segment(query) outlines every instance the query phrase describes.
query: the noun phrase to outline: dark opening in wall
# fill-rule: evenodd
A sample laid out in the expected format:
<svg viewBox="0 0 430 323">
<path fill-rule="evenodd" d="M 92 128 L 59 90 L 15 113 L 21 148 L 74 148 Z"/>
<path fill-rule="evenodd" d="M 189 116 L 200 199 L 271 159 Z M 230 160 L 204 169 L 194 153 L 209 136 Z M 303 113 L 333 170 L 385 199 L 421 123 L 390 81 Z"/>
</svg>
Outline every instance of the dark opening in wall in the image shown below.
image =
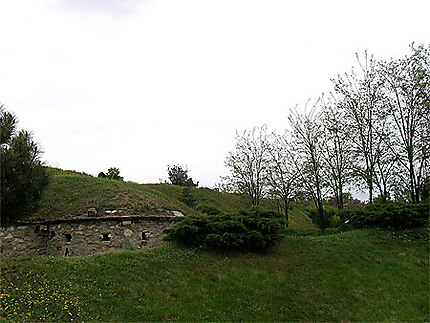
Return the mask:
<svg viewBox="0 0 430 323">
<path fill-rule="evenodd" d="M 72 236 L 70 233 L 65 233 L 64 235 L 66 239 L 67 242 L 71 242 Z"/>
<path fill-rule="evenodd" d="M 34 233 L 39 233 L 40 231 L 40 225 L 36 225 L 34 228 Z"/>
<path fill-rule="evenodd" d="M 102 241 L 110 241 L 109 233 L 103 233 L 102 236 Z"/>
</svg>

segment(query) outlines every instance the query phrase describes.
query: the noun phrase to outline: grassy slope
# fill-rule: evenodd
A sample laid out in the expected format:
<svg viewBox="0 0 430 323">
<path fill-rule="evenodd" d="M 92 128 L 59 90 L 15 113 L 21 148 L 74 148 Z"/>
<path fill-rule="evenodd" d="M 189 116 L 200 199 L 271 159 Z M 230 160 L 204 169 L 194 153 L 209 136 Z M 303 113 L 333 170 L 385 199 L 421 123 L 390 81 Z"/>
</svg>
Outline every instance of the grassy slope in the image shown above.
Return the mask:
<svg viewBox="0 0 430 323">
<path fill-rule="evenodd" d="M 1 307 L 0 318 L 14 320 L 61 320 L 75 319 L 110 321 L 290 321 L 427 321 L 429 317 L 429 257 L 428 232 L 422 231 L 419 237 L 415 231 L 358 230 L 340 234 L 321 236 L 304 236 L 290 235 L 279 246 L 263 253 L 231 254 L 211 253 L 168 245 L 155 249 L 71 259 L 46 257 L 11 259 L 2 261 L 1 268 L 0 303 Z"/>
<path fill-rule="evenodd" d="M 97 178 L 72 171 L 65 171 L 54 168 L 47 168 L 50 176 L 50 182 L 47 188 L 43 192 L 39 208 L 32 218 L 37 219 L 49 219 L 62 217 L 84 216 L 88 207 L 96 207 L 103 212 L 107 209 L 122 209 L 124 214 L 146 214 L 163 213 L 167 210 L 179 210 L 188 215 L 197 214 L 197 212 L 180 201 L 182 187 L 165 184 L 139 184 L 131 182 L 123 182 Z M 234 194 L 227 194 L 204 188 L 192 188 L 192 193 L 198 203 L 205 204 L 216 207 L 225 212 L 234 212 L 250 206 L 249 200 L 242 196 Z M 298 209 L 292 211 L 291 222 L 292 227 L 312 228 L 309 218 Z M 273 202 L 263 200 L 263 206 L 270 208 L 276 208 Z"/>
</svg>

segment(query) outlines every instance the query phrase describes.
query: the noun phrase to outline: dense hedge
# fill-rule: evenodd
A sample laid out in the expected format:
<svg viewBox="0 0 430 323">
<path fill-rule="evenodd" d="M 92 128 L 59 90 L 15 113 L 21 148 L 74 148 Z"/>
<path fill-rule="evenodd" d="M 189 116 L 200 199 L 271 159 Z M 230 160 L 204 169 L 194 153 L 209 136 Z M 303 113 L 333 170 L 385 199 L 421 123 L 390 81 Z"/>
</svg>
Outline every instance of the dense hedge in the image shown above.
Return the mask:
<svg viewBox="0 0 430 323">
<path fill-rule="evenodd" d="M 369 227 L 380 227 L 403 228 L 421 226 L 427 222 L 429 218 L 429 201 L 418 204 L 408 204 L 396 202 L 375 203 L 364 208 L 357 208 L 345 209 L 337 212 L 343 223 L 346 223 L 358 228 Z"/>
<path fill-rule="evenodd" d="M 319 228 L 323 228 L 323 229 L 331 227 L 336 227 L 340 225 L 340 218 L 336 213 L 336 209 L 331 207 L 324 207 L 323 210 L 323 220 L 324 222 L 322 226 L 321 224 L 321 220 L 318 211 L 314 206 L 313 208 L 309 208 L 305 210 L 307 214 L 314 224 Z"/>
<path fill-rule="evenodd" d="M 280 214 L 260 208 L 253 208 L 242 211 L 234 215 L 225 215 L 221 214 L 202 216 L 192 216 L 186 217 L 179 223 L 170 229 L 166 230 L 167 236 L 167 240 L 178 242 L 188 246 L 200 247 L 201 246 L 213 249 L 229 250 L 234 249 L 239 249 L 254 250 L 263 249 L 274 244 L 280 240 L 285 223 L 283 218 Z"/>
<path fill-rule="evenodd" d="M 198 206 L 197 204 L 196 210 L 202 213 L 209 215 L 219 215 L 223 213 L 218 209 L 212 206 L 210 206 L 203 204 L 199 204 Z"/>
</svg>

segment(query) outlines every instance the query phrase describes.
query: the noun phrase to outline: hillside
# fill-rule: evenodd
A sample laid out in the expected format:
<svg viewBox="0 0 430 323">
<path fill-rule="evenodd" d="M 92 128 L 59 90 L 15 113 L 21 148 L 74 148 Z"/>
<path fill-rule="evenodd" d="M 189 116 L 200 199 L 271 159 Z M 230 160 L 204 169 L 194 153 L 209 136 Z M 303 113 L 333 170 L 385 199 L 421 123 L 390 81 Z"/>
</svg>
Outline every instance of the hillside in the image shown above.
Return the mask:
<svg viewBox="0 0 430 323">
<path fill-rule="evenodd" d="M 32 215 L 30 219 L 44 220 L 60 218 L 71 218 L 81 216 L 85 216 L 89 207 L 96 207 L 101 215 L 105 215 L 106 211 L 117 210 L 119 215 L 156 214 L 166 214 L 170 211 L 177 210 L 187 215 L 199 214 L 196 210 L 185 205 L 180 199 L 183 187 L 166 184 L 139 184 L 132 182 L 124 182 L 94 177 L 78 172 L 48 167 L 47 170 L 50 178 L 48 186 L 43 192 L 38 210 Z M 204 204 L 215 207 L 225 212 L 233 212 L 250 207 L 250 202 L 246 197 L 235 194 L 228 194 L 205 188 L 190 188 L 197 204 Z M 301 228 L 313 228 L 313 224 L 300 208 L 292 209 L 290 223 L 292 227 Z M 265 200 L 262 204 L 266 208 L 276 209 L 275 201 Z"/>
<path fill-rule="evenodd" d="M 79 258 L 33 257 L 6 259 L 1 261 L 0 308 L 0 320 L 17 321 L 243 321 L 429 321 L 429 257 L 428 233 L 426 229 L 396 231 L 371 229 L 321 236 L 315 231 L 313 236 L 301 236 L 299 230 L 290 230 L 284 241 L 277 246 L 261 253 L 214 253 L 168 245 L 159 248 Z"/>
</svg>

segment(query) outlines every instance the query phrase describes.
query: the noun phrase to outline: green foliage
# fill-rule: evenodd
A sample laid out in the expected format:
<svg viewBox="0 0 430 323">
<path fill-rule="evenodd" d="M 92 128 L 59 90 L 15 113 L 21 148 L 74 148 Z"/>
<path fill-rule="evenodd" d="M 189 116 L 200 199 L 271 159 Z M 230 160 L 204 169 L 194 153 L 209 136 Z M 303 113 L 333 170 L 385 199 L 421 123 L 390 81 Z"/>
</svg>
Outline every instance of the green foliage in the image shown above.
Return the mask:
<svg viewBox="0 0 430 323">
<path fill-rule="evenodd" d="M 317 227 L 323 229 L 331 227 L 337 227 L 340 223 L 339 224 L 340 220 L 339 218 L 334 218 L 336 215 L 336 211 L 334 208 L 328 207 L 323 207 L 323 225 L 321 224 L 321 220 L 318 211 L 315 207 L 310 208 L 306 209 L 306 213 L 311 219 Z"/>
<path fill-rule="evenodd" d="M 0 144 L 1 176 L 1 225 L 5 225 L 13 223 L 22 218 L 28 213 L 36 209 L 42 191 L 48 182 L 48 177 L 40 159 L 42 152 L 28 131 L 21 130 L 16 134 L 16 118 L 12 113 L 6 112 L 0 105 L 1 140 Z"/>
<path fill-rule="evenodd" d="M 182 221 L 172 228 L 166 231 L 168 240 L 179 242 L 188 246 L 203 246 L 212 249 L 228 250 L 237 249 L 256 250 L 263 249 L 276 243 L 281 237 L 281 233 L 284 227 L 284 221 L 282 216 L 272 211 L 269 211 L 262 208 L 255 207 L 250 209 L 242 211 L 235 215 L 223 215 L 193 216 L 184 218 Z"/>
<path fill-rule="evenodd" d="M 203 213 L 180 202 L 183 187 L 169 184 L 140 184 L 129 182 L 100 179 L 95 177 L 87 176 L 79 172 L 68 170 L 63 170 L 56 168 L 46 167 L 50 180 L 48 185 L 42 194 L 38 209 L 33 213 L 33 219 L 46 220 L 59 218 L 87 213 L 87 207 L 95 206 L 100 212 L 109 208 L 121 209 L 123 215 L 131 215 L 137 212 L 144 214 L 148 213 L 144 208 L 150 208 L 151 214 L 165 214 L 167 210 L 177 210 L 186 215 L 197 215 Z M 197 203 L 211 206 L 219 210 L 223 213 L 235 213 L 250 206 L 248 197 L 242 195 L 223 193 L 207 188 L 190 188 L 191 192 Z M 302 204 L 293 204 L 297 206 L 290 212 L 290 225 L 295 228 L 313 228 L 314 226 L 308 217 L 302 210 Z M 267 209 L 277 209 L 276 201 L 265 199 L 260 203 Z"/>
<path fill-rule="evenodd" d="M 198 182 L 194 183 L 192 178 L 187 176 L 189 175 L 188 174 L 189 170 L 185 169 L 178 165 L 173 165 L 175 166 L 168 166 L 168 175 L 170 182 L 174 185 L 196 187 L 198 186 Z"/>
<path fill-rule="evenodd" d="M 429 202 L 422 202 L 418 204 L 408 204 L 397 202 L 387 202 L 381 203 L 377 203 L 369 205 L 364 208 L 351 208 L 338 211 L 338 214 L 341 218 L 343 223 L 348 223 L 357 228 L 370 227 L 380 227 L 403 228 L 422 226 L 424 224 L 428 221 L 429 213 Z"/>
<path fill-rule="evenodd" d="M 201 213 L 209 215 L 219 215 L 223 213 L 218 209 L 218 208 L 204 204 L 199 204 L 198 206 L 197 204 L 196 210 L 200 212 Z"/>
<path fill-rule="evenodd" d="M 191 190 L 189 186 L 187 186 L 183 188 L 180 200 L 188 206 L 192 208 L 195 206 L 196 202 L 196 201 L 192 194 Z"/>
<path fill-rule="evenodd" d="M 123 181 L 123 177 L 119 176 L 120 171 L 118 168 L 114 167 L 110 168 L 109 168 L 107 173 L 100 172 L 98 175 L 98 178 L 107 178 L 107 179 Z"/>
</svg>

